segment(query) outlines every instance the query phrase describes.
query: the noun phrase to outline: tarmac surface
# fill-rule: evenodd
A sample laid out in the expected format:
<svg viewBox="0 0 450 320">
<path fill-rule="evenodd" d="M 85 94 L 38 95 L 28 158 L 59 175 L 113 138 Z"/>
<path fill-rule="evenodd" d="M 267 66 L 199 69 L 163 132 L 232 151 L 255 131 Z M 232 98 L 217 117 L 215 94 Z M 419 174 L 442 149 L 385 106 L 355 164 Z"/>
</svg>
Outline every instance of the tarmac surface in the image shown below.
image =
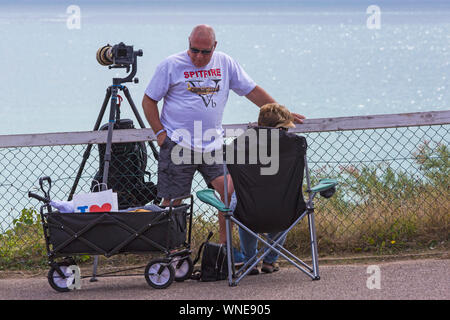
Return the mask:
<svg viewBox="0 0 450 320">
<path fill-rule="evenodd" d="M 450 300 L 450 258 L 411 260 L 390 262 L 367 262 L 354 264 L 320 265 L 320 281 L 314 281 L 294 267 L 282 267 L 280 271 L 272 274 L 261 274 L 244 278 L 237 287 L 229 287 L 226 281 L 210 282 L 199 282 L 191 279 L 181 283 L 173 282 L 171 286 L 165 289 L 154 289 L 146 283 L 144 276 L 136 276 L 99 278 L 98 282 L 90 282 L 88 277 L 81 281 L 81 289 L 59 294 L 50 287 L 45 275 L 33 276 L 0 273 L 0 300 L 194 300 L 198 301 L 215 300 L 372 300 Z"/>
</svg>

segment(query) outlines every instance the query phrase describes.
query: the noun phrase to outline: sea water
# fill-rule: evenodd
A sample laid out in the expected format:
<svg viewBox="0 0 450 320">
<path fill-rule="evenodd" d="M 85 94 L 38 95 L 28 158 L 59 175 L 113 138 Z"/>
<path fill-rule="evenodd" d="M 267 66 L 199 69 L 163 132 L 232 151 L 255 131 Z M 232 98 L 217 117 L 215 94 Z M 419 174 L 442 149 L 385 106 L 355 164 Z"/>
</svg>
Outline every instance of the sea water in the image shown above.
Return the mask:
<svg viewBox="0 0 450 320">
<path fill-rule="evenodd" d="M 141 101 L 146 87 L 158 63 L 167 56 L 187 49 L 189 33 L 196 24 L 205 23 L 214 26 L 218 43 L 217 48 L 235 58 L 253 79 L 279 102 L 285 105 L 292 111 L 313 118 L 444 110 L 449 108 L 450 62 L 450 4 L 443 1 L 341 1 L 339 5 L 332 1 L 85 1 L 0 1 L 0 68 L 3 82 L 0 86 L 0 135 L 93 130 L 107 87 L 112 84 L 112 78 L 126 76 L 124 71 L 100 66 L 95 59 L 97 49 L 106 44 L 124 43 L 143 50 L 143 56 L 138 58 L 138 84 L 127 84 L 142 117 Z M 243 123 L 256 121 L 259 110 L 246 99 L 231 92 L 222 123 L 228 124 Z M 366 9 L 376 3 L 380 14 L 377 28 L 368 27 L 371 16 Z M 73 20 L 70 5 L 77 5 L 79 20 Z M 122 117 L 133 117 L 131 109 L 126 106 L 122 109 Z"/>
</svg>

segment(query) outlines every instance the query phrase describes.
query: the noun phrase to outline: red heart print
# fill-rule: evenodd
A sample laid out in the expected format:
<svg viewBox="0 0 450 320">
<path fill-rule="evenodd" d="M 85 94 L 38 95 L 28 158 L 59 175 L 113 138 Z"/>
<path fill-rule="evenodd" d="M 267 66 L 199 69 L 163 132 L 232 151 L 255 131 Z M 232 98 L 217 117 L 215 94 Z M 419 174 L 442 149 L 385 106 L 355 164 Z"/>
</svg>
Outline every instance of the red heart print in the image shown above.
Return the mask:
<svg viewBox="0 0 450 320">
<path fill-rule="evenodd" d="M 98 205 L 94 205 L 90 206 L 89 211 L 90 212 L 110 212 L 112 207 L 110 203 L 106 203 L 99 207 Z"/>
</svg>

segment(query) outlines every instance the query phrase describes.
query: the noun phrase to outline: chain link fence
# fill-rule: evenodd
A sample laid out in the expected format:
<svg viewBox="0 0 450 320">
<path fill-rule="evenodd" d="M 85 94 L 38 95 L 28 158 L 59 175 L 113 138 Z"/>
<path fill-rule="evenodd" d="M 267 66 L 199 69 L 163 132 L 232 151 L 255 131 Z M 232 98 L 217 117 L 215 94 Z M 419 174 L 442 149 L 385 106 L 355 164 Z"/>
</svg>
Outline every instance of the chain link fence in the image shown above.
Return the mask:
<svg viewBox="0 0 450 320">
<path fill-rule="evenodd" d="M 448 242 L 449 220 L 449 124 L 417 125 L 412 123 L 403 127 L 309 132 L 299 133 L 305 136 L 308 142 L 308 161 L 313 183 L 324 177 L 336 178 L 339 182 L 336 194 L 330 199 L 316 198 L 316 226 L 320 254 L 373 252 L 394 254 L 415 249 L 446 247 Z M 0 147 L 0 269 L 20 265 L 32 265 L 43 263 L 46 256 L 44 239 L 38 213 L 40 205 L 36 200 L 27 197 L 28 190 L 39 194 L 39 177 L 48 176 L 52 178 L 51 199 L 67 200 L 88 144 L 71 145 Z M 195 251 L 209 231 L 218 231 L 217 212 L 194 197 L 193 247 Z M 94 144 L 81 175 L 76 192 L 89 192 L 94 178 L 100 167 L 99 146 Z M 310 238 L 304 221 L 289 234 L 287 246 L 299 255 L 308 254 Z M 157 162 L 148 149 L 147 171 L 146 180 L 156 183 Z M 192 187 L 193 193 L 206 187 L 201 175 L 196 172 Z"/>
</svg>

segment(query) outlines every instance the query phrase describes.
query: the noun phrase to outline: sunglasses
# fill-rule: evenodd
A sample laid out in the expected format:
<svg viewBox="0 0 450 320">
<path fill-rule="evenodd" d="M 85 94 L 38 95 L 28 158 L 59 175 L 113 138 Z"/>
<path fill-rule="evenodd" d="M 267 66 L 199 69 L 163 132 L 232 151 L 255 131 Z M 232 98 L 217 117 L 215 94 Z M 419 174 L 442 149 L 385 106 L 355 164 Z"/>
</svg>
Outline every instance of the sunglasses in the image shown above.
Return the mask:
<svg viewBox="0 0 450 320">
<path fill-rule="evenodd" d="M 213 52 L 214 45 L 211 49 L 207 50 L 202 50 L 192 47 L 189 43 L 189 49 L 192 53 L 197 54 L 201 52 L 203 55 L 207 55 L 211 54 L 212 50 Z"/>
</svg>

